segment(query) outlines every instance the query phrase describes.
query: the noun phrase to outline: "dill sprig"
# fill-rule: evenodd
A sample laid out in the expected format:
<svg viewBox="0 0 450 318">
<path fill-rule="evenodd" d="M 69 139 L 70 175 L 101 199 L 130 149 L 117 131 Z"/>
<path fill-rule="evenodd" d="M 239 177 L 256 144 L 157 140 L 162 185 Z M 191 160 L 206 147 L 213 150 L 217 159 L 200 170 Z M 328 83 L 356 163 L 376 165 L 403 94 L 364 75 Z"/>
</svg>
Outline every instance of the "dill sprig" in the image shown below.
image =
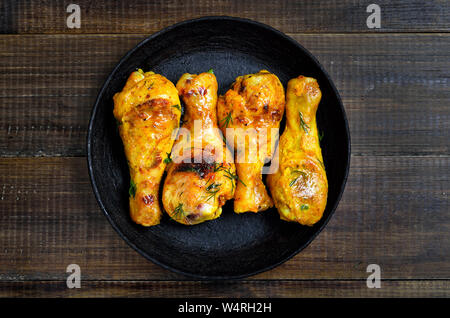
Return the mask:
<svg viewBox="0 0 450 318">
<path fill-rule="evenodd" d="M 300 124 L 303 130 L 308 134 L 309 132 L 310 127 L 306 124 L 303 118 L 302 112 L 299 112 L 300 118 Z"/>
<path fill-rule="evenodd" d="M 213 164 L 213 172 L 217 172 L 226 169 L 223 166 L 223 164 L 219 164 L 215 162 Z"/>
<path fill-rule="evenodd" d="M 166 164 L 168 164 L 172 162 L 172 159 L 170 157 L 170 153 L 166 153 L 167 155 L 167 157 L 162 161 Z"/>
<path fill-rule="evenodd" d="M 236 182 L 239 182 L 246 187 L 246 184 L 238 177 L 237 173 L 233 173 L 231 170 L 231 167 L 225 168 L 223 164 L 220 164 L 214 163 L 214 172 L 223 171 L 224 173 L 224 177 L 228 178 L 231 182 L 232 186 L 232 191 L 234 191 Z"/>
<path fill-rule="evenodd" d="M 306 177 L 306 173 L 302 171 L 298 170 L 292 170 L 291 174 L 295 174 L 297 173 L 301 175 L 299 175 L 292 180 L 291 181 L 289 184 L 290 188 L 291 187 L 296 183 L 299 178 L 303 176 L 304 177 Z"/>
<path fill-rule="evenodd" d="M 324 136 L 324 132 L 322 131 L 323 132 L 319 132 L 318 139 L 319 137 L 319 142 L 322 141 L 322 140 Z"/>
<path fill-rule="evenodd" d="M 134 198 L 136 194 L 137 187 L 133 180 L 130 180 L 129 194 L 130 198 L 132 196 Z"/>
<path fill-rule="evenodd" d="M 225 176 L 226 177 L 230 179 L 235 180 L 237 182 L 239 182 L 246 187 L 246 184 L 238 177 L 237 173 L 233 173 L 231 172 L 231 168 L 224 170 Z"/>
<path fill-rule="evenodd" d="M 180 203 L 174 210 L 171 216 L 170 217 L 174 220 L 182 220 L 180 219 L 185 218 L 185 212 L 183 208 L 183 203 Z"/>
<path fill-rule="evenodd" d="M 180 111 L 181 113 L 182 109 L 180 105 L 178 104 L 170 106 L 176 108 Z"/>
<path fill-rule="evenodd" d="M 316 160 L 319 162 L 323 169 L 325 169 L 324 163 L 319 159 Z"/>
<path fill-rule="evenodd" d="M 213 182 L 208 187 L 207 185 L 206 189 L 205 189 L 208 194 L 206 197 L 206 201 L 208 201 L 212 198 L 214 198 L 215 201 L 215 195 L 220 191 L 220 187 L 221 185 L 222 184 Z"/>
<path fill-rule="evenodd" d="M 225 118 L 224 118 L 220 121 L 221 125 L 219 126 L 224 127 L 225 127 L 225 128 L 229 126 L 230 122 L 233 124 L 233 120 L 231 114 L 232 112 L 230 111 Z"/>
</svg>

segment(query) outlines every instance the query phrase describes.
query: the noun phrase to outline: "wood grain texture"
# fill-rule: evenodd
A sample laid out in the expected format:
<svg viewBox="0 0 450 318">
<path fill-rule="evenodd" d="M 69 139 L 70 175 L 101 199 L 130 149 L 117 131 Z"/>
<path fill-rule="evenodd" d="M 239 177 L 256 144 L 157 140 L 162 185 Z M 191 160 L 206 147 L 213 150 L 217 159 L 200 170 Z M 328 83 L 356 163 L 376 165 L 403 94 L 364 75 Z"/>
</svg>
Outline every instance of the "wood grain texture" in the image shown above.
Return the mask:
<svg viewBox="0 0 450 318">
<path fill-rule="evenodd" d="M 391 35 L 345 34 L 334 35 L 322 34 L 290 34 L 315 55 L 332 77 L 341 95 L 348 116 L 352 139 L 352 151 L 354 155 L 449 155 L 449 135 L 450 115 L 447 108 L 450 98 L 449 84 L 450 34 L 395 34 Z M 86 132 L 90 113 L 100 87 L 121 56 L 145 37 L 141 35 L 38 35 L 34 36 L 0 36 L 6 45 L 0 47 L 0 141 L 1 156 L 85 156 Z"/>
<path fill-rule="evenodd" d="M 76 0 L 81 8 L 81 29 L 66 28 L 67 6 L 71 1 L 50 1 L 2 0 L 0 6 L 0 297 L 353 297 L 450 297 L 450 225 L 448 217 L 450 181 L 448 175 L 450 160 L 449 142 L 450 6 L 447 0 L 377 1 L 381 8 L 381 30 L 368 29 L 366 23 L 368 2 L 359 0 L 331 1 L 212 0 L 192 1 L 158 0 L 100 1 Z M 260 21 L 290 35 L 314 54 L 331 76 L 342 97 L 349 121 L 352 139 L 352 159 L 349 179 L 339 207 L 324 231 L 300 254 L 272 270 L 240 281 L 218 282 L 199 282 L 170 272 L 146 260 L 128 246 L 114 231 L 98 207 L 92 192 L 87 172 L 85 143 L 89 116 L 97 94 L 105 79 L 122 56 L 147 36 L 177 22 L 206 15 L 229 15 Z M 66 289 L 66 266 L 72 263 L 80 264 L 82 272 L 82 289 Z M 366 266 L 372 263 L 381 265 L 382 289 L 366 288 Z"/>
<path fill-rule="evenodd" d="M 232 0 L 174 1 L 160 0 L 156 1 L 132 0 L 118 2 L 80 0 L 76 1 L 81 10 L 81 29 L 69 29 L 66 25 L 66 9 L 71 1 L 50 1 L 4 0 L 1 5 L 0 14 L 5 17 L 0 25 L 0 33 L 141 33 L 145 34 L 152 33 L 177 22 L 202 16 L 225 15 L 254 19 L 272 26 L 284 32 L 375 32 L 366 26 L 366 20 L 370 13 L 365 12 L 367 7 L 372 2 L 351 0 L 341 1 L 326 1 L 254 0 L 240 1 Z M 376 2 L 381 8 L 382 19 L 381 24 L 382 29 L 374 31 L 391 32 L 407 32 L 420 31 L 435 32 L 450 30 L 450 7 L 445 0 L 422 1 L 418 0 L 404 1 L 398 0 L 392 1 L 380 0 Z"/>
<path fill-rule="evenodd" d="M 382 279 L 450 279 L 450 223 L 448 218 L 450 182 L 445 173 L 450 163 L 450 157 L 427 157 L 353 157 L 347 188 L 339 207 L 325 229 L 306 249 L 289 261 L 270 271 L 251 277 L 251 279 L 367 279 L 366 266 L 374 262 L 382 267 Z M 188 278 L 167 271 L 147 261 L 127 245 L 113 230 L 99 208 L 93 196 L 88 178 L 85 158 L 2 158 L 0 162 L 0 208 L 2 212 L 0 216 L 0 281 L 31 280 L 64 280 L 67 276 L 65 269 L 71 262 L 80 265 L 84 280 L 184 280 Z"/>
<path fill-rule="evenodd" d="M 80 289 L 68 289 L 65 281 L 38 281 L 16 282 L 0 282 L 0 297 L 146 297 L 167 297 L 174 298 L 211 297 L 218 298 L 232 296 L 236 298 L 245 297 L 267 298 L 340 297 L 368 297 L 372 298 L 387 297 L 450 297 L 450 281 L 446 280 L 420 281 L 415 280 L 403 281 L 382 281 L 380 289 L 367 289 L 365 280 L 344 280 L 338 281 L 330 280 L 312 281 L 306 280 L 286 281 L 282 280 L 276 281 L 231 281 L 227 282 L 167 281 L 82 281 Z"/>
</svg>

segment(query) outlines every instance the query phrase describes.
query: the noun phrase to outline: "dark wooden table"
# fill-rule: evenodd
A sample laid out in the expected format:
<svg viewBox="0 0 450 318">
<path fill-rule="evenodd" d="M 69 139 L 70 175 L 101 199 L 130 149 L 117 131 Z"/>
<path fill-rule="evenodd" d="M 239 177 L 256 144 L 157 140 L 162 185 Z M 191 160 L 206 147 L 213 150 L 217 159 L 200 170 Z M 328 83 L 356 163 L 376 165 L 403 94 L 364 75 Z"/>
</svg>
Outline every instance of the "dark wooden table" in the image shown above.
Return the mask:
<svg viewBox="0 0 450 318">
<path fill-rule="evenodd" d="M 381 7 L 381 29 L 369 29 L 366 24 L 368 1 L 166 1 L 17 1 L 1 0 L 0 5 L 0 153 L 0 296 L 40 296 L 63 297 L 106 296 L 133 296 L 184 297 L 188 296 L 275 297 L 330 296 L 335 297 L 450 296 L 449 143 L 450 111 L 450 6 L 447 0 L 417 1 L 375 1 Z M 273 270 L 243 280 L 220 282 L 200 282 L 172 273 L 146 260 L 126 244 L 111 227 L 96 203 L 88 177 L 86 158 L 86 133 L 90 112 L 100 87 L 121 56 L 150 34 L 182 20 L 208 15 L 226 15 L 250 18 L 270 25 L 290 35 L 313 53 L 331 75 L 343 99 L 351 130 L 352 152 L 350 175 L 341 203 L 325 230 L 301 253 Z M 80 265 L 82 278 L 80 289 L 68 289 L 66 267 L 72 263 Z M 81 28 L 68 29 L 66 8 L 72 2 L 81 7 Z M 378 264 L 381 269 L 381 288 L 370 289 L 366 285 L 368 264 Z"/>
</svg>

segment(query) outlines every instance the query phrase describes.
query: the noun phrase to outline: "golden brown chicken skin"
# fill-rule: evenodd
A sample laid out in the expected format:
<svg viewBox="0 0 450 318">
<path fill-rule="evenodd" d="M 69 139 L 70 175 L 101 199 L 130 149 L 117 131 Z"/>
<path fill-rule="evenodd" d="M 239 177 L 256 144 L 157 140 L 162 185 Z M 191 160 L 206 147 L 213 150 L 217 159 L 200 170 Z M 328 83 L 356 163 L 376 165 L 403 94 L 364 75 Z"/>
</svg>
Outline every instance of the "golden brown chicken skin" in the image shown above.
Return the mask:
<svg viewBox="0 0 450 318">
<path fill-rule="evenodd" d="M 235 164 L 239 179 L 234 196 L 234 212 L 239 213 L 264 211 L 274 205 L 263 183 L 261 173 L 266 159 L 270 160 L 273 154 L 276 140 L 271 133 L 271 128 L 278 128 L 284 112 L 285 104 L 284 89 L 277 76 L 265 70 L 261 70 L 257 73 L 237 77 L 231 88 L 224 96 L 220 96 L 217 104 L 219 125 L 227 139 L 228 144 L 237 152 Z M 255 142 L 259 138 L 264 142 L 260 142 L 261 147 L 249 147 L 251 141 Z M 230 129 L 227 134 L 227 128 L 241 128 L 241 133 L 234 129 L 235 135 L 230 137 Z M 238 139 L 248 133 L 248 140 Z M 256 132 L 256 134 L 249 133 L 251 131 Z"/>
<path fill-rule="evenodd" d="M 289 81 L 286 94 L 286 115 L 287 121 L 285 130 L 280 138 L 279 145 L 279 158 L 275 158 L 279 163 L 279 169 L 273 174 L 268 174 L 267 181 L 273 200 L 282 220 L 297 222 L 301 224 L 311 226 L 320 220 L 326 207 L 328 188 L 327 178 L 323 162 L 322 154 L 319 142 L 316 120 L 316 113 L 321 97 L 321 93 L 316 79 L 300 76 Z"/>
<path fill-rule="evenodd" d="M 225 162 L 227 157 L 232 159 L 231 154 L 225 145 L 220 131 L 217 126 L 216 106 L 218 85 L 214 74 L 208 72 L 199 74 L 183 74 L 176 86 L 185 104 L 185 113 L 179 138 L 175 143 L 171 156 L 172 163 L 170 163 L 164 185 L 162 199 L 165 210 L 173 220 L 186 225 L 192 225 L 217 218 L 221 215 L 222 207 L 228 199 L 233 198 L 236 177 L 234 164 Z M 186 132 L 191 136 L 188 140 Z"/>
<path fill-rule="evenodd" d="M 177 90 L 169 80 L 158 74 L 141 70 L 131 73 L 122 91 L 114 95 L 114 115 L 119 126 L 119 130 L 123 143 L 130 171 L 130 214 L 133 221 L 144 226 L 151 226 L 159 223 L 162 213 L 158 201 L 159 185 L 166 166 L 164 159 L 171 150 L 173 143 L 172 132 L 178 128 L 181 114 L 181 108 Z"/>
</svg>

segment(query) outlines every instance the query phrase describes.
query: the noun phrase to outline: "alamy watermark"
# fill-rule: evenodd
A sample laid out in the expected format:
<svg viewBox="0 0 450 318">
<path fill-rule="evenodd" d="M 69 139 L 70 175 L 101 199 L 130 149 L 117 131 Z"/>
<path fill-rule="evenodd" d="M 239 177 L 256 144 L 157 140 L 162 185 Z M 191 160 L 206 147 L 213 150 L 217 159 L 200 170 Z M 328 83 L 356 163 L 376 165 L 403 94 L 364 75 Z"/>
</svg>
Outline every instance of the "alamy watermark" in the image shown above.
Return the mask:
<svg viewBox="0 0 450 318">
<path fill-rule="evenodd" d="M 81 270 L 79 265 L 75 264 L 71 264 L 67 266 L 66 271 L 66 272 L 71 274 L 67 277 L 66 283 L 67 287 L 67 288 L 71 289 L 76 288 L 81 288 Z"/>
<path fill-rule="evenodd" d="M 66 9 L 66 13 L 72 13 L 67 17 L 66 22 L 67 27 L 72 29 L 75 28 L 80 28 L 81 26 L 81 10 L 79 5 L 75 4 L 69 4 Z"/>
<path fill-rule="evenodd" d="M 381 28 L 381 9 L 379 5 L 375 4 L 371 4 L 367 6 L 366 11 L 368 13 L 372 13 L 367 17 L 366 24 L 369 29 L 371 29 L 377 28 L 377 29 Z"/>
<path fill-rule="evenodd" d="M 369 264 L 367 267 L 366 271 L 367 273 L 371 273 L 368 277 L 366 281 L 366 284 L 368 288 L 381 288 L 381 269 L 379 265 L 377 264 Z"/>
</svg>

